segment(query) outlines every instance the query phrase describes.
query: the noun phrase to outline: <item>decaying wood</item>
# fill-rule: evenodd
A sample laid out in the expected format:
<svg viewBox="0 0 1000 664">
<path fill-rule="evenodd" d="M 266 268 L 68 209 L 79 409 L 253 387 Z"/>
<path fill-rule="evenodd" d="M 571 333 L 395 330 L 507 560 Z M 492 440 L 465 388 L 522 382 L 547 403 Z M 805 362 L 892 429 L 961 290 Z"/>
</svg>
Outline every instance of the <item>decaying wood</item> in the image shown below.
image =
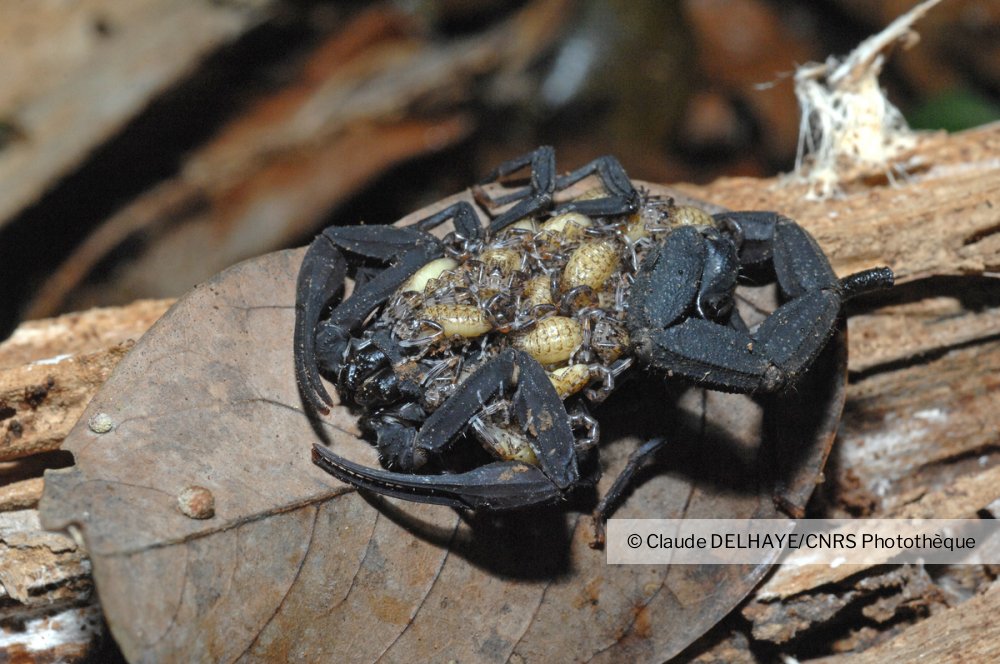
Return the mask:
<svg viewBox="0 0 1000 664">
<path fill-rule="evenodd" d="M 96 389 L 105 381 L 117 363 L 131 347 L 132 343 L 124 342 L 95 352 L 69 356 L 62 356 L 16 368 L 0 371 L 0 405 L 3 418 L 3 428 L 0 434 L 0 460 L 10 460 L 57 449 L 68 430 L 77 420 Z"/>
<path fill-rule="evenodd" d="M 38 522 L 37 512 L 30 510 L 0 512 L 0 560 L 0 585 L 5 596 L 36 609 L 43 609 L 48 604 L 59 603 L 65 606 L 86 599 L 91 589 L 89 578 L 90 564 L 73 539 L 66 535 L 44 531 Z"/>
<path fill-rule="evenodd" d="M 1000 171 L 995 156 L 1000 153 L 1000 128 L 994 125 L 961 136 L 927 138 L 910 161 L 923 166 L 897 189 L 856 189 L 843 199 L 817 203 L 784 199 L 796 189 L 765 187 L 752 194 L 749 180 L 726 180 L 710 185 L 718 201 L 758 207 L 764 196 L 776 208 L 803 221 L 823 243 L 844 232 L 829 250 L 839 274 L 883 260 L 897 270 L 902 286 L 877 309 L 867 308 L 850 320 L 850 368 L 855 372 L 838 439 L 827 470 L 827 516 L 972 518 L 1000 497 L 997 467 L 1000 343 L 995 336 L 1000 309 L 1000 284 L 995 273 L 1000 262 Z M 995 659 L 1000 649 L 998 638 L 981 630 L 975 639 L 956 631 L 976 631 L 960 602 L 990 587 L 996 571 L 980 568 L 957 568 L 932 578 L 910 567 L 844 566 L 837 568 L 786 566 L 774 573 L 743 609 L 755 639 L 790 653 L 809 643 L 810 635 L 841 623 L 847 634 L 827 645 L 830 651 L 860 651 L 871 646 L 881 661 L 909 661 L 921 652 L 930 624 L 936 625 L 949 662 Z"/>
<path fill-rule="evenodd" d="M 134 297 L 163 297 L 181 292 L 238 261 L 285 246 L 314 228 L 323 216 L 396 163 L 445 148 L 467 136 L 476 127 L 472 116 L 464 108 L 481 78 L 510 75 L 524 69 L 556 36 L 569 3 L 564 0 L 536 0 L 483 32 L 455 40 L 430 40 L 409 13 L 382 3 L 360 12 L 329 33 L 306 57 L 288 83 L 258 99 L 187 156 L 175 177 L 162 181 L 104 221 L 48 279 L 31 301 L 29 317 L 45 317 L 72 304 L 81 309 L 94 302 L 123 303 Z M 93 267 L 127 240 L 141 238 L 141 249 L 133 241 L 128 258 L 118 264 L 110 286 L 85 282 Z"/>
<path fill-rule="evenodd" d="M 850 366 L 854 374 L 838 442 L 829 465 L 821 503 L 830 515 L 970 517 L 1000 498 L 998 476 L 1000 416 L 1000 342 L 996 337 L 1000 298 L 993 274 L 1000 265 L 1000 163 L 1000 125 L 956 135 L 926 138 L 911 162 L 923 164 L 895 189 L 883 183 L 854 183 L 844 199 L 819 203 L 800 200 L 802 188 L 773 181 L 726 179 L 705 187 L 684 187 L 693 195 L 731 207 L 780 209 L 810 229 L 830 254 L 839 274 L 885 262 L 897 270 L 902 286 L 882 300 L 861 303 L 850 323 Z M 930 647 L 947 648 L 947 655 L 985 658 L 1000 651 L 1000 638 L 985 627 L 998 599 L 990 570 L 963 570 L 931 574 L 909 567 L 859 567 L 850 569 L 784 568 L 775 573 L 746 605 L 742 613 L 750 622 L 750 636 L 727 633 L 705 653 L 722 652 L 754 662 L 751 642 L 793 653 L 823 626 L 854 620 L 856 628 L 833 642 L 827 652 L 868 649 L 865 656 L 901 662 Z M 10 341 L 0 348 L 0 358 L 22 358 L 19 365 L 0 362 L 4 398 L 19 415 L 2 420 L 9 439 L 11 421 L 41 412 L 29 428 L 32 442 L 9 448 L 14 456 L 58 445 L 60 427 L 44 423 L 46 402 L 63 386 L 77 385 L 72 407 L 80 409 L 121 353 L 122 331 L 103 337 L 102 330 L 123 327 L 105 312 L 96 318 L 87 345 L 60 344 L 64 320 L 32 323 L 18 339 L 51 337 L 39 351 L 8 351 Z M 69 352 L 79 354 L 48 366 L 36 362 Z M 133 332 L 156 316 L 148 310 Z M 67 428 L 72 416 L 51 417 Z M 49 374 L 58 380 L 46 390 L 32 390 L 48 384 Z"/>
<path fill-rule="evenodd" d="M 958 662 L 983 662 L 996 661 L 1000 639 L 1000 624 L 990 618 L 1000 609 L 1000 584 L 995 583 L 984 592 L 953 608 L 943 611 L 902 631 L 894 638 L 879 644 L 863 652 L 825 658 L 819 661 L 829 664 L 844 662 L 869 664 L 893 662 L 905 662 L 922 661 L 947 663 Z"/>
<path fill-rule="evenodd" d="M 172 300 L 138 301 L 131 306 L 100 309 L 61 316 L 55 319 L 23 323 L 0 347 L 0 462 L 56 450 L 70 428 L 77 420 L 96 389 L 104 382 L 118 361 L 131 346 L 170 305 Z M 8 490 L 14 503 L 22 500 Z M 16 495 L 25 495 L 23 490 Z"/>
<path fill-rule="evenodd" d="M 835 464 L 851 470 L 851 493 L 868 493 L 875 505 L 867 510 L 859 505 L 854 507 L 855 512 L 887 513 L 896 511 L 926 494 L 951 485 L 955 479 L 969 472 L 985 472 L 992 464 L 997 448 L 996 412 L 1000 404 L 1000 373 L 1000 341 L 994 340 L 954 349 L 924 363 L 870 376 L 852 385 L 846 410 L 847 422 L 841 429 Z M 858 503 L 845 495 L 844 502 Z"/>
<path fill-rule="evenodd" d="M 44 531 L 38 523 L 37 505 L 43 490 L 42 470 L 58 460 L 43 451 L 56 449 L 99 385 L 103 383 L 126 350 L 165 312 L 173 300 L 139 301 L 130 306 L 99 309 L 21 324 L 12 336 L 0 344 L 0 441 L 0 569 L 0 650 L 7 659 L 33 662 L 78 661 L 94 656 L 104 638 L 100 606 L 94 593 L 89 559 L 70 536 Z"/>
<path fill-rule="evenodd" d="M 140 0 L 123 4 L 108 0 L 86 0 L 69 7 L 44 3 L 4 3 L 0 9 L 0 61 L 11 64 L 0 71 L 0 123 L 12 127 L 15 138 L 0 149 L 0 226 L 42 194 L 51 185 L 146 106 L 150 98 L 184 77 L 211 51 L 236 38 L 263 20 L 274 0 L 253 0 L 219 3 L 178 0 Z"/>
<path fill-rule="evenodd" d="M 141 300 L 124 307 L 95 308 L 87 311 L 67 314 L 50 319 L 23 322 L 6 340 L 0 342 L 0 370 L 18 368 L 28 364 L 50 362 L 57 358 L 106 350 L 112 346 L 131 340 L 136 340 L 174 303 L 173 299 L 159 300 Z"/>
<path fill-rule="evenodd" d="M 41 497 L 44 486 L 42 477 L 35 477 L 14 482 L 0 486 L 0 512 L 36 507 Z"/>
<path fill-rule="evenodd" d="M 909 296 L 910 300 L 882 307 L 876 312 L 854 317 L 851 322 L 852 371 L 865 372 L 893 362 L 904 362 L 913 357 L 932 357 L 946 349 L 990 337 L 1000 328 L 1000 296 L 994 279 L 945 278 L 923 284 Z"/>
<path fill-rule="evenodd" d="M 896 617 L 896 611 L 903 606 L 912 611 L 918 603 L 921 609 L 943 603 L 942 594 L 922 567 L 906 566 L 887 570 L 878 569 L 858 579 L 857 583 L 845 589 L 821 591 L 773 603 L 753 602 L 743 609 L 743 616 L 752 621 L 752 637 L 759 641 L 784 644 L 806 631 L 833 619 L 853 605 L 861 604 L 863 615 L 878 623 L 888 622 Z M 882 600 L 865 604 L 863 600 Z"/>
<path fill-rule="evenodd" d="M 684 191 L 727 207 L 743 209 L 775 209 L 807 226 L 830 256 L 838 274 L 844 274 L 876 264 L 892 265 L 900 283 L 946 275 L 979 275 L 1000 270 L 1000 233 L 995 202 L 1000 191 L 996 160 L 1000 150 L 1000 127 L 995 124 L 952 137 L 942 134 L 924 136 L 914 153 L 903 159 L 909 174 L 893 187 L 884 182 L 849 182 L 842 198 L 815 202 L 804 198 L 809 186 L 784 180 L 762 181 L 746 178 L 725 178 L 705 187 L 681 186 Z"/>
<path fill-rule="evenodd" d="M 100 609 L 93 591 L 90 562 L 72 538 L 62 534 L 44 531 L 39 524 L 37 512 L 33 510 L 0 511 L 0 653 L 5 661 L 79 661 L 95 650 L 101 638 Z"/>
<path fill-rule="evenodd" d="M 1000 483 L 1000 466 L 994 466 L 984 471 L 959 477 L 947 487 L 924 495 L 918 500 L 898 510 L 888 512 L 878 515 L 885 518 L 921 518 L 954 519 L 970 518 L 985 506 L 995 500 L 998 493 L 997 488 Z M 844 565 L 833 567 L 813 565 L 799 566 L 793 564 L 797 556 L 793 553 L 788 559 L 788 563 L 777 569 L 755 593 L 757 603 L 767 603 L 807 593 L 811 590 L 842 582 L 876 565 Z M 883 562 L 887 562 L 894 554 L 887 551 Z"/>
</svg>

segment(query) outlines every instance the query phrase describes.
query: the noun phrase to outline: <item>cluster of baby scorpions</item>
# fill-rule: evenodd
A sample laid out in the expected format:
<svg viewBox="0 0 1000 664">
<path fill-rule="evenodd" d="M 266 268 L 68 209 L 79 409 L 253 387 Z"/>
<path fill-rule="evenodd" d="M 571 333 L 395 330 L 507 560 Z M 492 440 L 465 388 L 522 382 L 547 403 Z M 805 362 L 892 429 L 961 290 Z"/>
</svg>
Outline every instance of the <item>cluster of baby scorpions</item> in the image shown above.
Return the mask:
<svg viewBox="0 0 1000 664">
<path fill-rule="evenodd" d="M 472 203 L 459 202 L 408 227 L 374 226 L 326 229 L 309 248 L 299 275 L 295 344 L 296 374 L 304 400 L 312 410 L 323 414 L 332 402 L 319 375 L 334 381 L 343 402 L 361 408 L 363 428 L 372 433 L 385 469 L 369 468 L 349 461 L 322 445 L 314 446 L 315 463 L 344 481 L 383 494 L 459 507 L 509 509 L 560 499 L 582 481 L 579 461 L 599 443 L 599 427 L 586 404 L 603 402 L 631 366 L 638 364 L 703 387 L 738 393 L 775 393 L 794 385 L 828 343 L 845 299 L 893 285 L 889 268 L 874 268 L 838 280 L 815 240 L 795 222 L 770 211 L 712 214 L 648 195 L 634 187 L 617 160 L 605 156 L 569 174 L 556 176 L 553 149 L 544 147 L 500 166 L 485 181 L 496 181 L 528 168 L 529 185 L 492 198 L 480 187 L 475 198 L 485 212 L 501 209 L 484 228 Z M 783 303 L 752 331 L 735 306 L 736 284 L 747 274 L 777 282 Z M 452 467 L 449 452 L 467 432 L 480 441 L 494 460 L 469 469 Z M 557 193 L 593 174 L 602 187 L 557 204 Z M 335 303 L 349 266 L 374 261 L 384 268 L 358 267 L 355 292 Z M 599 519 L 622 491 L 638 465 L 635 459 L 598 507 Z M 439 239 L 428 232 L 450 220 L 455 229 Z M 647 455 L 668 441 L 663 437 L 641 447 Z"/>
</svg>

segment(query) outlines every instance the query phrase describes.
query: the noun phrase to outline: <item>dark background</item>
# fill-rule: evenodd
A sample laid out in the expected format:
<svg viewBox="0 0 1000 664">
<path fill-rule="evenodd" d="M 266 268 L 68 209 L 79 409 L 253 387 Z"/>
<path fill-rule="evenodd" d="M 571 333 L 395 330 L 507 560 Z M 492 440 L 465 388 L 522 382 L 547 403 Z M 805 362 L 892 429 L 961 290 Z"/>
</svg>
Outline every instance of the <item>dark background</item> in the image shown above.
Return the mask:
<svg viewBox="0 0 1000 664">
<path fill-rule="evenodd" d="M 121 125 L 32 204 L 0 223 L 0 258 L 4 279 L 0 305 L 0 339 L 21 320 L 147 297 L 175 296 L 236 260 L 307 241 L 325 224 L 388 223 L 412 210 L 468 186 L 501 161 L 545 143 L 556 145 L 560 169 L 569 169 L 607 152 L 618 156 L 632 177 L 660 182 L 706 182 L 725 175 L 767 177 L 794 168 L 800 121 L 790 78 L 795 65 L 845 53 L 916 3 L 885 0 L 656 0 L 501 1 L 428 0 L 390 3 L 332 2 L 264 2 L 267 14 L 256 26 L 216 50 L 179 81 L 151 95 L 144 109 Z M 958 130 L 1000 118 L 1000 5 L 993 0 L 952 0 L 939 6 L 915 26 L 922 39 L 917 47 L 893 52 L 881 81 L 914 128 Z M 281 112 L 320 84 L 346 94 L 377 78 L 369 99 L 327 133 L 262 147 L 266 137 L 279 136 L 292 120 Z M 453 66 L 449 58 L 517 22 L 512 38 L 501 40 L 495 60 Z M 277 205 L 271 229 L 247 209 L 275 197 L 301 201 L 296 188 L 313 191 L 311 202 L 286 214 Z M 0 152 L 34 140 L 13 111 L 0 117 Z M 443 74 L 424 90 L 406 91 L 414 74 L 391 75 L 403 63 L 438 67 Z M 96 14 L 91 25 L 95 40 L 119 38 L 114 19 Z M 173 242 L 203 224 L 212 241 Z M 263 131 L 242 139 L 232 128 L 249 125 Z M 221 137 L 230 136 L 231 155 L 219 160 Z M 332 185 L 321 192 L 327 169 Z"/>
</svg>

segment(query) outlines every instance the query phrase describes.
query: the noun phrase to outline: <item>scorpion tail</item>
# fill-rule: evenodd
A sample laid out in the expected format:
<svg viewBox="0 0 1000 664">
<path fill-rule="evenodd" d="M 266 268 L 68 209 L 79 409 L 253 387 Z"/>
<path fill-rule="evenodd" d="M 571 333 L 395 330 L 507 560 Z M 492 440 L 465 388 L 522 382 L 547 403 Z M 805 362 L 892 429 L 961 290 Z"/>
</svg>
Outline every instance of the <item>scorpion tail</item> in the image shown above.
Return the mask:
<svg viewBox="0 0 1000 664">
<path fill-rule="evenodd" d="M 399 473 L 366 467 L 350 461 L 319 445 L 314 445 L 312 458 L 316 465 L 342 481 L 361 489 L 413 501 L 446 505 L 460 508 L 500 510 L 520 508 L 554 501 L 562 497 L 562 493 L 537 467 L 514 461 L 494 462 L 464 473 L 429 475 Z"/>
</svg>

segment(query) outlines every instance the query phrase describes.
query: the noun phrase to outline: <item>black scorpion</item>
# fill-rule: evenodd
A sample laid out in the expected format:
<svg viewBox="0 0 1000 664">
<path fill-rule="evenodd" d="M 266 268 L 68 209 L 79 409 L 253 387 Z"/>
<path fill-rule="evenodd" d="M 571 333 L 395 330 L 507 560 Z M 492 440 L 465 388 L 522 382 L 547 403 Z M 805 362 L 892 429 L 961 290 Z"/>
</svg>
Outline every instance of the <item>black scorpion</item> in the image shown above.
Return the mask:
<svg viewBox="0 0 1000 664">
<path fill-rule="evenodd" d="M 581 482 L 580 461 L 598 442 L 598 428 L 585 403 L 603 400 L 630 365 L 642 365 L 705 388 L 738 393 L 776 393 L 793 386 L 816 359 L 832 335 L 843 304 L 851 297 L 893 285 L 893 271 L 881 266 L 838 279 L 816 241 L 795 221 L 774 212 L 731 212 L 713 215 L 638 192 L 616 159 L 604 156 L 571 173 L 556 176 L 554 150 L 545 146 L 496 168 L 481 184 L 498 181 L 528 168 L 529 184 L 494 198 L 476 188 L 477 199 L 488 211 L 510 205 L 482 228 L 473 205 L 462 201 L 407 227 L 373 226 L 328 228 L 310 245 L 299 273 L 294 348 L 296 377 L 307 408 L 325 414 L 333 402 L 320 377 L 335 382 L 343 402 L 361 407 L 364 427 L 373 434 L 386 470 L 360 466 L 317 444 L 313 460 L 327 472 L 359 488 L 416 501 L 479 509 L 513 509 L 560 499 Z M 783 302 L 755 330 L 749 330 L 735 306 L 736 284 L 747 278 L 776 280 Z M 468 430 L 485 445 L 495 459 L 472 468 L 450 470 L 447 453 Z M 596 511 L 603 518 L 642 460 L 667 441 L 660 437 L 641 447 Z M 603 188 L 558 204 L 557 193 L 594 174 Z M 349 265 L 357 267 L 355 292 L 338 302 Z M 429 232 L 449 220 L 455 229 L 441 240 Z"/>
</svg>

